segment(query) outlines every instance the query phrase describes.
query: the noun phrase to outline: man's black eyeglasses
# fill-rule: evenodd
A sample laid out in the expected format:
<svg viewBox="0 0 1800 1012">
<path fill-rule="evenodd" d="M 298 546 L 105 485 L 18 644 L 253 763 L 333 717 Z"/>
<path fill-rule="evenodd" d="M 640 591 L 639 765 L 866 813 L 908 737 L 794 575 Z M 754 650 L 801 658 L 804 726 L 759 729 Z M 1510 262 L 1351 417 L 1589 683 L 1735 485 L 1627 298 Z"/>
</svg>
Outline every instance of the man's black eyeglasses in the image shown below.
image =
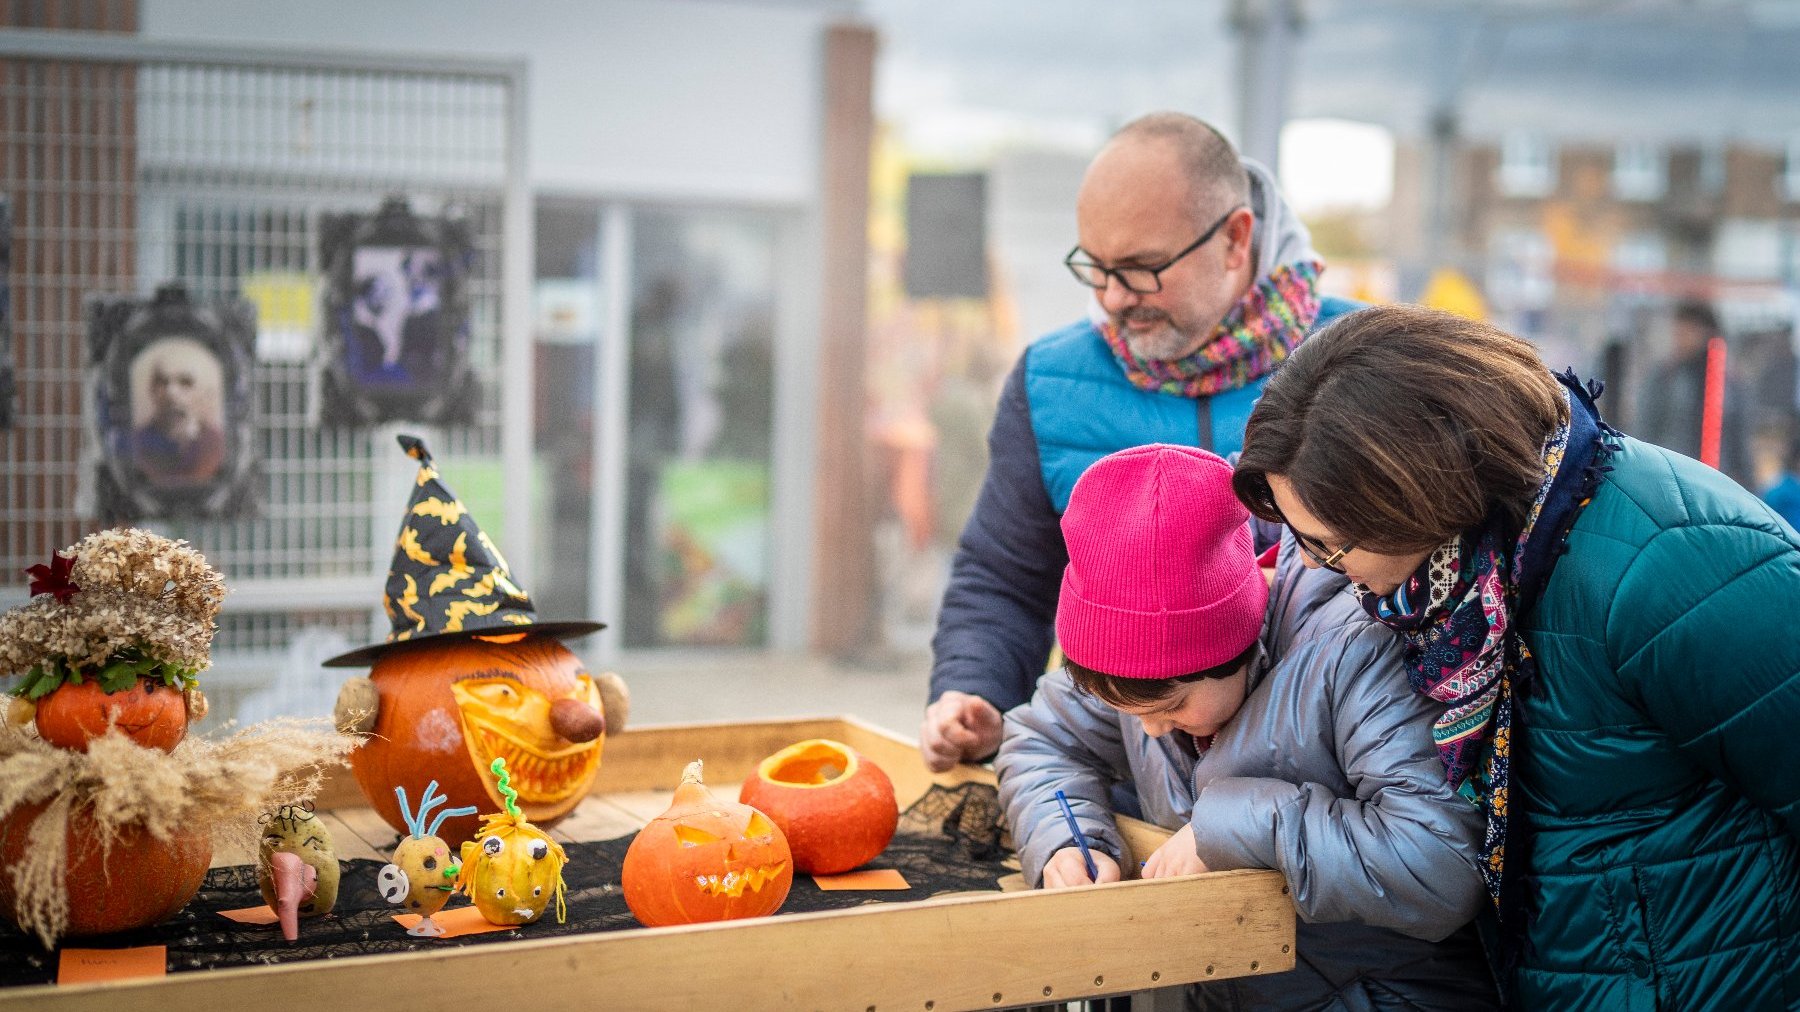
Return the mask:
<svg viewBox="0 0 1800 1012">
<path fill-rule="evenodd" d="M 1117 268 L 1106 267 L 1082 256 L 1084 252 L 1078 244 L 1065 258 L 1064 262 L 1076 279 L 1085 285 L 1097 289 L 1105 289 L 1109 277 L 1115 277 L 1127 289 L 1138 294 L 1153 294 L 1162 291 L 1160 275 L 1188 255 L 1206 244 L 1243 205 L 1239 205 L 1226 212 L 1191 244 L 1160 265 L 1152 267 L 1136 266 Z"/>
</svg>

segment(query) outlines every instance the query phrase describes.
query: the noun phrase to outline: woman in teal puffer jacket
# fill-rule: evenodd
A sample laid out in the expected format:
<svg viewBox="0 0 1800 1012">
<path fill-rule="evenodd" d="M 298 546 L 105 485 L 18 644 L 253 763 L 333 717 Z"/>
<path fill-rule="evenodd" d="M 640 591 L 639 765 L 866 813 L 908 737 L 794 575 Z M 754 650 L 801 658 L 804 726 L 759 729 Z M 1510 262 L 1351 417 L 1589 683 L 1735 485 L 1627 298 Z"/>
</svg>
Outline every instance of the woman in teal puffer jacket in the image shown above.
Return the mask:
<svg viewBox="0 0 1800 1012">
<path fill-rule="evenodd" d="M 1234 488 L 1259 518 L 1288 524 L 1313 562 L 1347 573 L 1368 614 L 1399 631 L 1412 686 L 1446 705 L 1433 730 L 1449 783 L 1487 814 L 1483 871 L 1498 916 L 1492 949 L 1502 989 L 1517 1007 L 1583 1009 L 1800 1009 L 1800 631 L 1800 537 L 1751 494 L 1704 465 L 1616 432 L 1601 421 L 1589 390 L 1548 372 L 1529 343 L 1482 324 L 1415 307 L 1380 307 L 1350 315 L 1302 345 L 1269 385 L 1251 417 Z"/>
</svg>

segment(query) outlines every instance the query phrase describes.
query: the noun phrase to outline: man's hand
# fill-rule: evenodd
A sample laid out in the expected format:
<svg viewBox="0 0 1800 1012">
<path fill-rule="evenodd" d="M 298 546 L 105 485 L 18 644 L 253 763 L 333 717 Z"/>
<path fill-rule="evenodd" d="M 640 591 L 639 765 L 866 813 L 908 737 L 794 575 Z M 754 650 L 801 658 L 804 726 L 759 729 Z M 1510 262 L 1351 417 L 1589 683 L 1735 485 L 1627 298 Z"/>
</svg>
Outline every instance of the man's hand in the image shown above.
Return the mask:
<svg viewBox="0 0 1800 1012">
<path fill-rule="evenodd" d="M 947 691 L 927 708 L 920 732 L 921 749 L 932 772 L 946 772 L 960 761 L 981 759 L 996 751 L 1001 741 L 1003 727 L 1001 714 L 996 707 L 981 697 L 952 690 Z"/>
<path fill-rule="evenodd" d="M 1091 884 L 1080 848 L 1071 846 L 1056 851 L 1045 865 L 1042 876 L 1044 889 L 1052 889 Z M 1120 868 L 1111 856 L 1101 851 L 1090 848 L 1090 853 L 1099 876 L 1096 881 L 1100 883 L 1121 881 Z"/>
<path fill-rule="evenodd" d="M 1144 864 L 1141 877 L 1148 879 L 1201 873 L 1209 870 L 1196 854 L 1196 845 L 1191 824 L 1185 826 L 1157 849 Z"/>
</svg>

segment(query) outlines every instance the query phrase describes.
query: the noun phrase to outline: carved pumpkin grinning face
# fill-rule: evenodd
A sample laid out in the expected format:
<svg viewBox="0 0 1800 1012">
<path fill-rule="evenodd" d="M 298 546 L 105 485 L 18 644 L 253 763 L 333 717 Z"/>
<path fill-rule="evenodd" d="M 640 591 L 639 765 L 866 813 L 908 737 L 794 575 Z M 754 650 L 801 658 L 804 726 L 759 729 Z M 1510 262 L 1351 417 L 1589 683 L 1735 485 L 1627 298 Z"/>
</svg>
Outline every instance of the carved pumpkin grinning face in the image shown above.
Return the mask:
<svg viewBox="0 0 1800 1012">
<path fill-rule="evenodd" d="M 628 904 L 639 921 L 649 926 L 704 922 L 769 915 L 779 909 L 792 885 L 793 867 L 787 841 L 777 825 L 754 807 L 715 798 L 700 782 L 697 763 L 690 766 L 669 810 L 644 827 L 633 841 L 623 863 L 623 889 Z"/>
<path fill-rule="evenodd" d="M 605 735 L 600 692 L 579 657 L 549 635 L 506 634 L 416 645 L 379 657 L 369 676 L 380 696 L 373 736 L 352 754 L 351 766 L 371 806 L 399 832 L 408 830 L 393 794 L 393 785 L 438 780 L 451 804 L 489 809 L 502 804 L 486 768 L 495 757 L 504 758 L 526 818 L 546 827 L 570 811 L 584 798 L 600 766 Z M 444 823 L 442 837 L 454 841 L 472 838 L 480 825 L 474 816 L 459 816 Z"/>
<path fill-rule="evenodd" d="M 764 814 L 751 808 L 747 821 L 732 817 L 741 814 L 712 810 L 672 821 L 671 829 L 680 849 L 670 863 L 677 869 L 671 876 L 674 888 L 679 890 L 690 880 L 695 890 L 714 898 L 740 899 L 747 891 L 756 893 L 779 877 L 787 866 L 787 855 L 774 846 L 775 826 Z"/>
<path fill-rule="evenodd" d="M 495 757 L 504 757 L 522 803 L 539 805 L 557 803 L 585 790 L 598 767 L 601 749 L 592 741 L 571 742 L 558 733 L 551 721 L 553 704 L 564 698 L 599 711 L 601 704 L 598 689 L 585 669 L 572 675 L 564 669 L 550 672 L 524 668 L 517 670 L 488 669 L 471 674 L 450 684 L 464 726 L 464 739 L 471 761 L 480 766 Z"/>
</svg>

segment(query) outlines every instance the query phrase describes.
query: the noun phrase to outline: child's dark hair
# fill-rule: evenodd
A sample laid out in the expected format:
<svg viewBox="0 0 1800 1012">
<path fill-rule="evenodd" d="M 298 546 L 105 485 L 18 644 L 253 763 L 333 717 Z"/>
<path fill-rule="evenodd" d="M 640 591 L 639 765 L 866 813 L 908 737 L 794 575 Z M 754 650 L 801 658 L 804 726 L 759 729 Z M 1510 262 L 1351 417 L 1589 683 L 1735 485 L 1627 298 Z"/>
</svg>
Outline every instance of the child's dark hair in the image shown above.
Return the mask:
<svg viewBox="0 0 1800 1012">
<path fill-rule="evenodd" d="M 1248 660 L 1258 644 L 1254 641 L 1239 654 L 1219 665 L 1189 674 L 1166 678 L 1136 678 L 1108 675 L 1083 666 L 1065 657 L 1064 664 L 1078 690 L 1114 707 L 1154 705 L 1166 699 L 1182 685 L 1205 679 L 1217 679 L 1233 676 Z"/>
</svg>

